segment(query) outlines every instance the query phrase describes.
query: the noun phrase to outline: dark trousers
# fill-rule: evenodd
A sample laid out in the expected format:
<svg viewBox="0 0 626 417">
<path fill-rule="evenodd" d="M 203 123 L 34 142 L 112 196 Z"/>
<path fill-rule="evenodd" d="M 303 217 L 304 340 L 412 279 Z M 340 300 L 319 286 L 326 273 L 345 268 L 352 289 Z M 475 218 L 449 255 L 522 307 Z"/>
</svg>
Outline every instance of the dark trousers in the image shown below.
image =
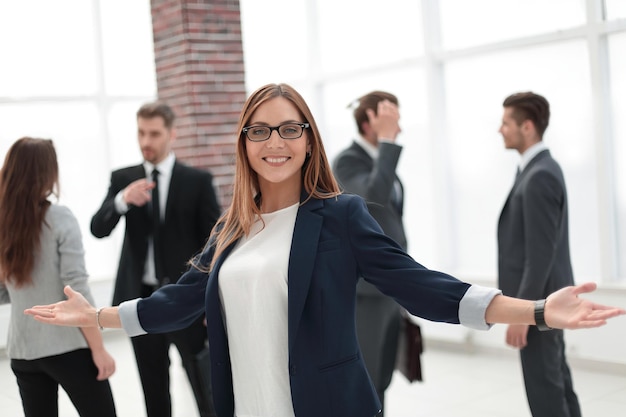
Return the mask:
<svg viewBox="0 0 626 417">
<path fill-rule="evenodd" d="M 174 332 L 162 334 L 148 334 L 131 338 L 144 395 L 147 414 L 148 417 L 171 417 L 171 400 L 169 388 L 169 368 L 170 364 L 169 351 L 171 344 L 175 345 L 180 354 L 182 363 L 188 377 L 198 408 L 201 417 L 214 417 L 215 413 L 212 400 L 212 392 L 210 382 L 210 364 L 207 353 L 207 332 L 204 323 L 204 317 L 201 317 L 188 328 Z"/>
<path fill-rule="evenodd" d="M 377 416 L 384 417 L 384 394 L 391 381 L 395 367 L 396 357 L 401 319 L 401 311 L 394 299 L 381 295 L 357 295 L 356 319 L 358 340 L 365 364 L 377 392 L 381 405 L 381 412 Z"/>
<path fill-rule="evenodd" d="M 63 388 L 81 417 L 115 417 L 116 413 L 112 394 L 108 379 L 100 382 L 96 379 L 98 371 L 94 363 L 89 349 L 79 349 L 68 353 L 31 360 L 25 360 L 11 359 L 11 368 L 16 377 L 22 401 L 25 417 L 58 417 L 58 385 Z"/>
<path fill-rule="evenodd" d="M 563 331 L 559 330 L 541 332 L 534 326 L 530 326 L 528 336 L 528 344 L 520 353 L 526 391 L 528 401 L 533 417 L 581 417 L 581 411 L 576 393 L 574 391 L 571 373 L 565 357 L 565 347 Z"/>
</svg>

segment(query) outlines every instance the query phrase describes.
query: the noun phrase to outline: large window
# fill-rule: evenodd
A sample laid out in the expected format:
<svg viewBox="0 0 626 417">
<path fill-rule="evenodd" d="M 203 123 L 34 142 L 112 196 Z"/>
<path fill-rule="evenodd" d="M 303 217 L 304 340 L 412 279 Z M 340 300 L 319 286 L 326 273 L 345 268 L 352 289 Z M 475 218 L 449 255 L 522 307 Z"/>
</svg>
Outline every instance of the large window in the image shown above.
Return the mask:
<svg viewBox="0 0 626 417">
<path fill-rule="evenodd" d="M 502 114 L 502 100 L 511 93 L 530 90 L 546 96 L 551 103 L 552 117 L 544 139 L 564 171 L 569 196 L 571 251 L 577 281 L 590 280 L 611 284 L 626 283 L 626 261 L 620 255 L 626 246 L 626 169 L 619 162 L 619 155 L 626 155 L 624 115 L 626 111 L 626 63 L 621 52 L 626 49 L 626 10 L 620 0 L 551 0 L 513 1 L 493 0 L 387 1 L 382 8 L 380 2 L 317 0 L 269 1 L 241 0 L 247 87 L 250 91 L 260 86 L 259 80 L 286 81 L 298 88 L 307 99 L 322 130 L 331 159 L 357 134 L 347 103 L 373 89 L 387 89 L 400 98 L 403 133 L 399 139 L 405 148 L 401 157 L 400 174 L 407 185 L 405 211 L 410 253 L 429 267 L 447 270 L 467 279 L 496 280 L 496 231 L 498 216 L 512 184 L 519 155 L 504 149 L 498 130 Z M 278 51 L 299 51 L 290 61 L 277 61 Z M 278 9 L 290 19 L 276 19 Z"/>
<path fill-rule="evenodd" d="M 150 5 L 147 1 L 99 0 L 62 0 L 58 2 L 43 0 L 29 0 L 17 2 L 0 2 L 0 54 L 2 61 L 0 78 L 0 155 L 4 154 L 14 141 L 23 136 L 50 138 L 54 141 L 59 158 L 61 190 L 60 204 L 68 206 L 77 217 L 83 234 L 88 271 L 94 279 L 111 279 L 115 273 L 123 228 L 117 227 L 110 239 L 95 240 L 89 232 L 90 219 L 100 205 L 108 187 L 111 169 L 139 161 L 141 157 L 137 147 L 135 113 L 140 104 L 155 97 L 156 90 Z"/>
<path fill-rule="evenodd" d="M 443 47 L 447 50 L 453 50 L 537 35 L 575 28 L 585 24 L 585 0 L 530 0 L 518 1 L 486 0 L 439 0 L 440 8 Z"/>
<path fill-rule="evenodd" d="M 626 8 L 622 0 L 495 0 L 385 1 L 384 6 L 372 0 L 241 0 L 247 88 L 252 90 L 268 82 L 290 82 L 303 93 L 317 118 L 331 159 L 357 134 L 347 104 L 372 89 L 388 89 L 400 98 L 403 133 L 399 139 L 404 146 L 399 173 L 407 185 L 406 220 L 410 253 L 428 266 L 453 272 L 468 279 L 474 277 L 495 281 L 497 217 L 510 186 L 518 156 L 504 149 L 498 130 L 504 97 L 516 91 L 531 90 L 547 96 L 552 106 L 552 120 L 544 138 L 565 172 L 570 201 L 570 233 L 575 273 L 578 279 L 626 283 L 626 223 L 626 170 L 619 157 L 626 154 L 626 75 Z M 62 203 L 71 207 L 83 228 L 89 272 L 96 278 L 114 276 L 122 229 L 118 227 L 112 239 L 96 240 L 88 233 L 90 218 L 102 201 L 111 169 L 140 160 L 135 138 L 135 110 L 156 95 L 150 7 L 149 1 L 81 0 L 0 2 L 0 55 L 4 59 L 0 79 L 0 153 L 24 134 L 55 139 L 61 163 Z"/>
<path fill-rule="evenodd" d="M 459 238 L 455 240 L 457 245 L 458 265 L 461 271 L 479 275 L 487 273 L 494 275 L 496 247 L 495 239 L 498 216 L 512 184 L 519 155 L 515 151 L 505 150 L 498 130 L 503 111 L 501 102 L 511 93 L 530 90 L 545 96 L 551 104 L 551 122 L 543 139 L 563 169 L 568 190 L 570 214 L 570 239 L 574 268 L 578 277 L 592 280 L 600 266 L 598 236 L 598 208 L 596 199 L 589 200 L 590 195 L 597 196 L 597 181 L 594 156 L 592 120 L 592 105 L 589 76 L 588 58 L 584 42 L 576 41 L 545 44 L 511 51 L 505 50 L 450 62 L 445 68 L 449 161 L 452 173 L 453 216 Z M 542 65 L 527 65 L 528 62 L 540 62 Z"/>
</svg>

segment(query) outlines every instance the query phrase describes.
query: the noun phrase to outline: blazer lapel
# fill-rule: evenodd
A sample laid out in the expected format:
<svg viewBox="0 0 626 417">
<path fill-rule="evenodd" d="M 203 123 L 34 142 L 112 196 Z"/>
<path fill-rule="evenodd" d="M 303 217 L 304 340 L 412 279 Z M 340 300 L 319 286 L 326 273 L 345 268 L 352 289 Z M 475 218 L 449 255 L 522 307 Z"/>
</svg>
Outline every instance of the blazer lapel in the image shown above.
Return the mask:
<svg viewBox="0 0 626 417">
<path fill-rule="evenodd" d="M 132 210 L 136 210 L 142 214 L 138 217 L 142 220 L 136 223 L 139 224 L 144 234 L 148 234 L 152 233 L 152 227 L 153 229 L 151 211 L 149 210 L 149 206 L 150 205 L 146 204 L 140 207 L 136 207 Z M 127 179 L 127 185 L 137 180 L 142 179 L 147 179 L 147 174 L 144 166 L 145 165 L 141 164 L 133 167 L 128 171 L 130 175 Z M 145 244 L 145 250 L 147 250 L 147 241 Z"/>
<path fill-rule="evenodd" d="M 291 353 L 311 281 L 321 228 L 324 219 L 313 211 L 323 206 L 323 201 L 315 199 L 311 199 L 299 208 L 294 229 L 288 269 L 288 329 L 289 353 Z M 305 199 L 306 194 L 302 194 Z"/>
<path fill-rule="evenodd" d="M 368 152 L 360 145 L 356 142 L 352 142 L 351 149 L 359 158 L 368 163 L 368 167 L 370 170 L 373 166 L 374 161 Z"/>
<path fill-rule="evenodd" d="M 526 166 L 523 171 L 520 172 L 516 177 L 513 185 L 503 207 L 503 211 L 507 206 L 514 192 L 518 186 L 522 182 L 524 178 L 530 170 L 532 166 L 542 159 L 550 156 L 549 150 L 543 150 L 534 157 Z"/>
<path fill-rule="evenodd" d="M 215 337 L 210 340 L 218 340 L 221 342 L 216 346 L 211 346 L 220 359 L 228 356 L 228 346 L 226 332 L 222 311 L 221 302 L 219 296 L 219 271 L 224 261 L 228 256 L 236 244 L 236 242 L 226 248 L 217 260 L 211 272 L 207 283 L 206 296 L 206 309 L 207 325 L 209 333 Z"/>
</svg>

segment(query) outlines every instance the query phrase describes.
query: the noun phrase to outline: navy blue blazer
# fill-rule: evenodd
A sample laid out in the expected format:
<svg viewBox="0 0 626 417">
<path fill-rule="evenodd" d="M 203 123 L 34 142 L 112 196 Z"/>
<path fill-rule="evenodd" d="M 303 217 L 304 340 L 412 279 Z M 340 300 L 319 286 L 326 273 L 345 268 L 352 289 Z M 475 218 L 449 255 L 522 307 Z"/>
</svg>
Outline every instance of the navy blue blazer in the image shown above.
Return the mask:
<svg viewBox="0 0 626 417">
<path fill-rule="evenodd" d="M 384 234 L 379 225 L 370 215 L 362 198 L 351 194 L 328 199 L 311 199 L 299 207 L 294 228 L 288 271 L 288 329 L 290 385 L 295 415 L 301 417 L 335 416 L 340 417 L 372 417 L 379 411 L 380 405 L 360 354 L 355 327 L 356 283 L 362 277 L 398 302 L 414 315 L 433 321 L 459 323 L 459 304 L 470 285 L 445 274 L 427 269 L 415 261 L 396 243 Z M 234 245 L 222 254 L 209 274 L 193 269 L 184 274 L 176 284 L 162 287 L 150 297 L 139 301 L 137 307 L 138 318 L 144 330 L 150 333 L 166 332 L 185 327 L 202 314 L 206 313 L 211 360 L 214 403 L 219 417 L 233 417 L 234 401 L 228 343 L 218 288 L 220 267 Z M 201 255 L 200 262 L 206 266 L 210 263 L 214 250 L 210 248 Z"/>
</svg>

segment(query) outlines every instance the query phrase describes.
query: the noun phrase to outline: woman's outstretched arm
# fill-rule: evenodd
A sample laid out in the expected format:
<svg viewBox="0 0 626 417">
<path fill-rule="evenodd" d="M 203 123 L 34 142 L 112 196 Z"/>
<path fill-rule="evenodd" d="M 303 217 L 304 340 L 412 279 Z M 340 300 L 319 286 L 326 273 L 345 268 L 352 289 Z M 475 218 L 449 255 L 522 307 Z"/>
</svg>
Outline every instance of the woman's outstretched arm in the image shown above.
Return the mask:
<svg viewBox="0 0 626 417">
<path fill-rule="evenodd" d="M 626 310 L 622 308 L 612 307 L 599 304 L 580 298 L 580 294 L 593 292 L 596 288 L 596 283 L 586 283 L 581 285 L 566 287 L 553 293 L 546 299 L 544 314 L 545 324 L 551 328 L 566 329 L 578 329 L 598 327 L 604 325 L 608 319 L 621 315 L 626 314 Z M 52 304 L 33 307 L 24 311 L 25 314 L 31 315 L 37 320 L 44 323 L 66 326 L 85 327 L 122 328 L 118 307 L 109 307 L 101 309 L 100 313 L 79 293 L 66 286 L 63 290 L 69 299 Z M 535 325 L 535 301 L 525 300 L 499 295 L 491 301 L 486 311 L 485 318 L 487 323 L 526 324 Z"/>
</svg>

